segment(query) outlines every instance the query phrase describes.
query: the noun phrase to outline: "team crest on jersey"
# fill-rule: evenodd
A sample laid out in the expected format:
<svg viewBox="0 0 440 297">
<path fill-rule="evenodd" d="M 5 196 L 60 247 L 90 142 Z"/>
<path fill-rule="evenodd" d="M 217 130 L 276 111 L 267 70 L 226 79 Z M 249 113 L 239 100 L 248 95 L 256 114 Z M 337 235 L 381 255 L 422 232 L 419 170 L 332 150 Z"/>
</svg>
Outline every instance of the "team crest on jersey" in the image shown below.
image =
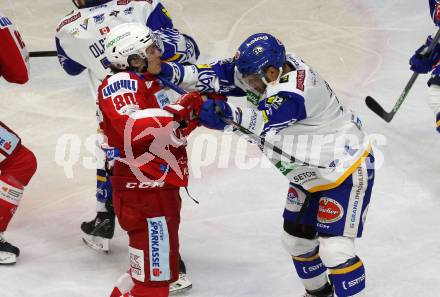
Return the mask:
<svg viewBox="0 0 440 297">
<path fill-rule="evenodd" d="M 83 29 L 87 31 L 89 19 L 90 18 L 86 18 L 82 24 L 79 25 L 83 28 Z"/>
<path fill-rule="evenodd" d="M 101 24 L 104 20 L 105 16 L 104 18 L 104 13 L 100 14 L 93 16 L 94 20 L 96 24 Z"/>
</svg>

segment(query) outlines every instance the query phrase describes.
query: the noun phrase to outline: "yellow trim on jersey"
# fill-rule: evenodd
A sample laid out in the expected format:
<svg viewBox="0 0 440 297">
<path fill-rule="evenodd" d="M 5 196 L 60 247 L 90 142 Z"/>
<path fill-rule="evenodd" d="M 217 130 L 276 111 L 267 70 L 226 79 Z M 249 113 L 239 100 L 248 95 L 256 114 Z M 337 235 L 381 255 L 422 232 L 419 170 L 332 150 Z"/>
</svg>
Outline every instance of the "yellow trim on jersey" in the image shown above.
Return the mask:
<svg viewBox="0 0 440 297">
<path fill-rule="evenodd" d="M 209 64 L 197 64 L 196 67 L 200 69 L 201 68 L 211 68 L 213 67 Z"/>
<path fill-rule="evenodd" d="M 178 53 L 175 54 L 175 55 L 168 59 L 164 60 L 164 62 L 172 62 L 178 60 L 182 55 Z"/>
<path fill-rule="evenodd" d="M 171 17 L 169 13 L 165 7 L 162 7 L 162 11 L 166 17 L 167 16 L 171 21 Z"/>
<path fill-rule="evenodd" d="M 338 179 L 333 183 L 324 185 L 317 186 L 310 189 L 308 191 L 312 193 L 316 192 L 323 191 L 335 188 L 344 182 L 364 161 L 368 156 L 371 151 L 371 144 L 370 144 L 367 149 L 359 159 Z"/>
<path fill-rule="evenodd" d="M 107 180 L 107 178 L 103 176 L 99 176 L 98 174 L 97 179 L 97 181 L 104 182 L 108 181 Z"/>
<path fill-rule="evenodd" d="M 296 261 L 301 262 L 310 262 L 318 258 L 319 258 L 319 254 L 316 254 L 316 255 L 306 258 L 301 257 L 297 257 L 293 256 L 292 258 Z"/>
<path fill-rule="evenodd" d="M 268 121 L 268 117 L 265 111 L 262 111 L 263 120 L 265 124 L 268 123 L 269 119 Z"/>
<path fill-rule="evenodd" d="M 436 123 L 437 127 L 440 127 L 440 121 L 439 119 Z"/>
<path fill-rule="evenodd" d="M 335 269 L 330 269 L 330 274 L 344 274 L 349 273 L 357 269 L 363 265 L 362 261 L 360 260 L 354 264 L 350 266 L 345 268 Z"/>
</svg>

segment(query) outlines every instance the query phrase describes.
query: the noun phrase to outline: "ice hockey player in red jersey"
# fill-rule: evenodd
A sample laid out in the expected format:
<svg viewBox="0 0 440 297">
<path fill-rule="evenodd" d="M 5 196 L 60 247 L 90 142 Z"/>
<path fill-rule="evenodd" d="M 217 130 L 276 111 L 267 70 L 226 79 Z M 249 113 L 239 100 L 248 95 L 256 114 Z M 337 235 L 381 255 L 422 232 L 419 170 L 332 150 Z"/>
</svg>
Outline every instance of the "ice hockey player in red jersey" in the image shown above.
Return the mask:
<svg viewBox="0 0 440 297">
<path fill-rule="evenodd" d="M 22 197 L 24 188 L 29 182 L 36 170 L 37 164 L 36 159 L 33 153 L 21 143 L 20 137 L 3 123 L 0 120 L 0 264 L 14 264 L 20 252 L 18 248 L 9 243 L 4 239 L 3 235 L 17 208 Z M 9 82 L 14 83 L 23 84 L 28 81 L 28 62 L 29 56 L 25 46 L 18 32 L 12 23 L 9 18 L 0 13 L 0 76 Z"/>
<path fill-rule="evenodd" d="M 102 128 L 110 146 L 120 149 L 120 157 L 115 160 L 112 178 L 114 211 L 122 228 L 128 233 L 130 266 L 129 273 L 120 278 L 110 297 L 130 296 L 135 297 L 165 297 L 169 295 L 169 284 L 177 280 L 179 273 L 179 246 L 178 233 L 181 203 L 179 188 L 188 186 L 188 173 L 186 147 L 186 136 L 199 125 L 196 119 L 202 103 L 201 96 L 197 93 L 189 93 L 171 104 L 160 81 L 154 76 L 160 72 L 163 47 L 158 37 L 149 29 L 140 23 L 127 23 L 116 26 L 107 36 L 105 44 L 106 55 L 115 74 L 104 79 L 98 90 L 98 103 L 103 116 Z"/>
</svg>

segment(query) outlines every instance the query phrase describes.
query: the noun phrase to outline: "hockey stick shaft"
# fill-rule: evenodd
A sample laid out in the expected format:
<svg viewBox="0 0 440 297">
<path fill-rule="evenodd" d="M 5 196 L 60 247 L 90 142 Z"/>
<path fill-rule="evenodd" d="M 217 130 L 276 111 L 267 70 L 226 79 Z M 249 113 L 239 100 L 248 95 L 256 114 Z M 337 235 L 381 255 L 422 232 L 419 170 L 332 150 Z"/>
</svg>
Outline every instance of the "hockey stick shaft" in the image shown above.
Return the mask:
<svg viewBox="0 0 440 297">
<path fill-rule="evenodd" d="M 367 106 L 374 112 L 383 119 L 387 122 L 391 121 L 405 100 L 414 83 L 418 77 L 419 73 L 414 72 L 406 85 L 403 90 L 400 96 L 394 106 L 390 112 L 386 112 L 383 108 L 375 99 L 370 96 L 367 96 L 366 101 Z M 437 44 L 440 39 L 440 28 L 436 34 L 431 43 L 424 54 L 432 54 L 434 48 Z"/>
<path fill-rule="evenodd" d="M 32 57 L 55 57 L 57 56 L 57 52 L 55 51 L 31 51 L 33 52 L 29 52 L 29 56 Z"/>
<path fill-rule="evenodd" d="M 254 140 L 256 143 L 261 144 L 267 147 L 276 153 L 288 159 L 291 163 L 296 163 L 300 166 L 305 166 L 318 168 L 322 169 L 326 169 L 326 167 L 310 164 L 306 162 L 299 160 L 293 156 L 288 154 L 278 147 L 268 142 L 265 142 L 263 138 L 230 119 L 226 119 L 222 113 L 222 118 L 226 123 L 231 125 L 238 130 Z M 181 95 L 188 93 L 180 87 L 165 79 L 159 76 L 159 78 L 163 84 L 176 92 Z"/>
</svg>

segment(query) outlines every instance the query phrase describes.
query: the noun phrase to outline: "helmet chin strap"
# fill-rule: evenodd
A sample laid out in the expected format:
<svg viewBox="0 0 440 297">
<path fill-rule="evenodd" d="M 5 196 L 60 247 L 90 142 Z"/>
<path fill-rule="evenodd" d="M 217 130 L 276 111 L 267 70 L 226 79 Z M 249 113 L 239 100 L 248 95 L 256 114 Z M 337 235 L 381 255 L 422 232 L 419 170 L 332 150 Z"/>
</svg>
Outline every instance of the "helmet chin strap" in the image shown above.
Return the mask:
<svg viewBox="0 0 440 297">
<path fill-rule="evenodd" d="M 263 82 L 266 86 L 271 85 L 278 83 L 282 75 L 283 69 L 282 67 L 279 67 L 279 73 L 277 79 L 271 82 L 269 82 L 267 81 L 265 76 L 263 76 L 262 80 Z"/>
</svg>

